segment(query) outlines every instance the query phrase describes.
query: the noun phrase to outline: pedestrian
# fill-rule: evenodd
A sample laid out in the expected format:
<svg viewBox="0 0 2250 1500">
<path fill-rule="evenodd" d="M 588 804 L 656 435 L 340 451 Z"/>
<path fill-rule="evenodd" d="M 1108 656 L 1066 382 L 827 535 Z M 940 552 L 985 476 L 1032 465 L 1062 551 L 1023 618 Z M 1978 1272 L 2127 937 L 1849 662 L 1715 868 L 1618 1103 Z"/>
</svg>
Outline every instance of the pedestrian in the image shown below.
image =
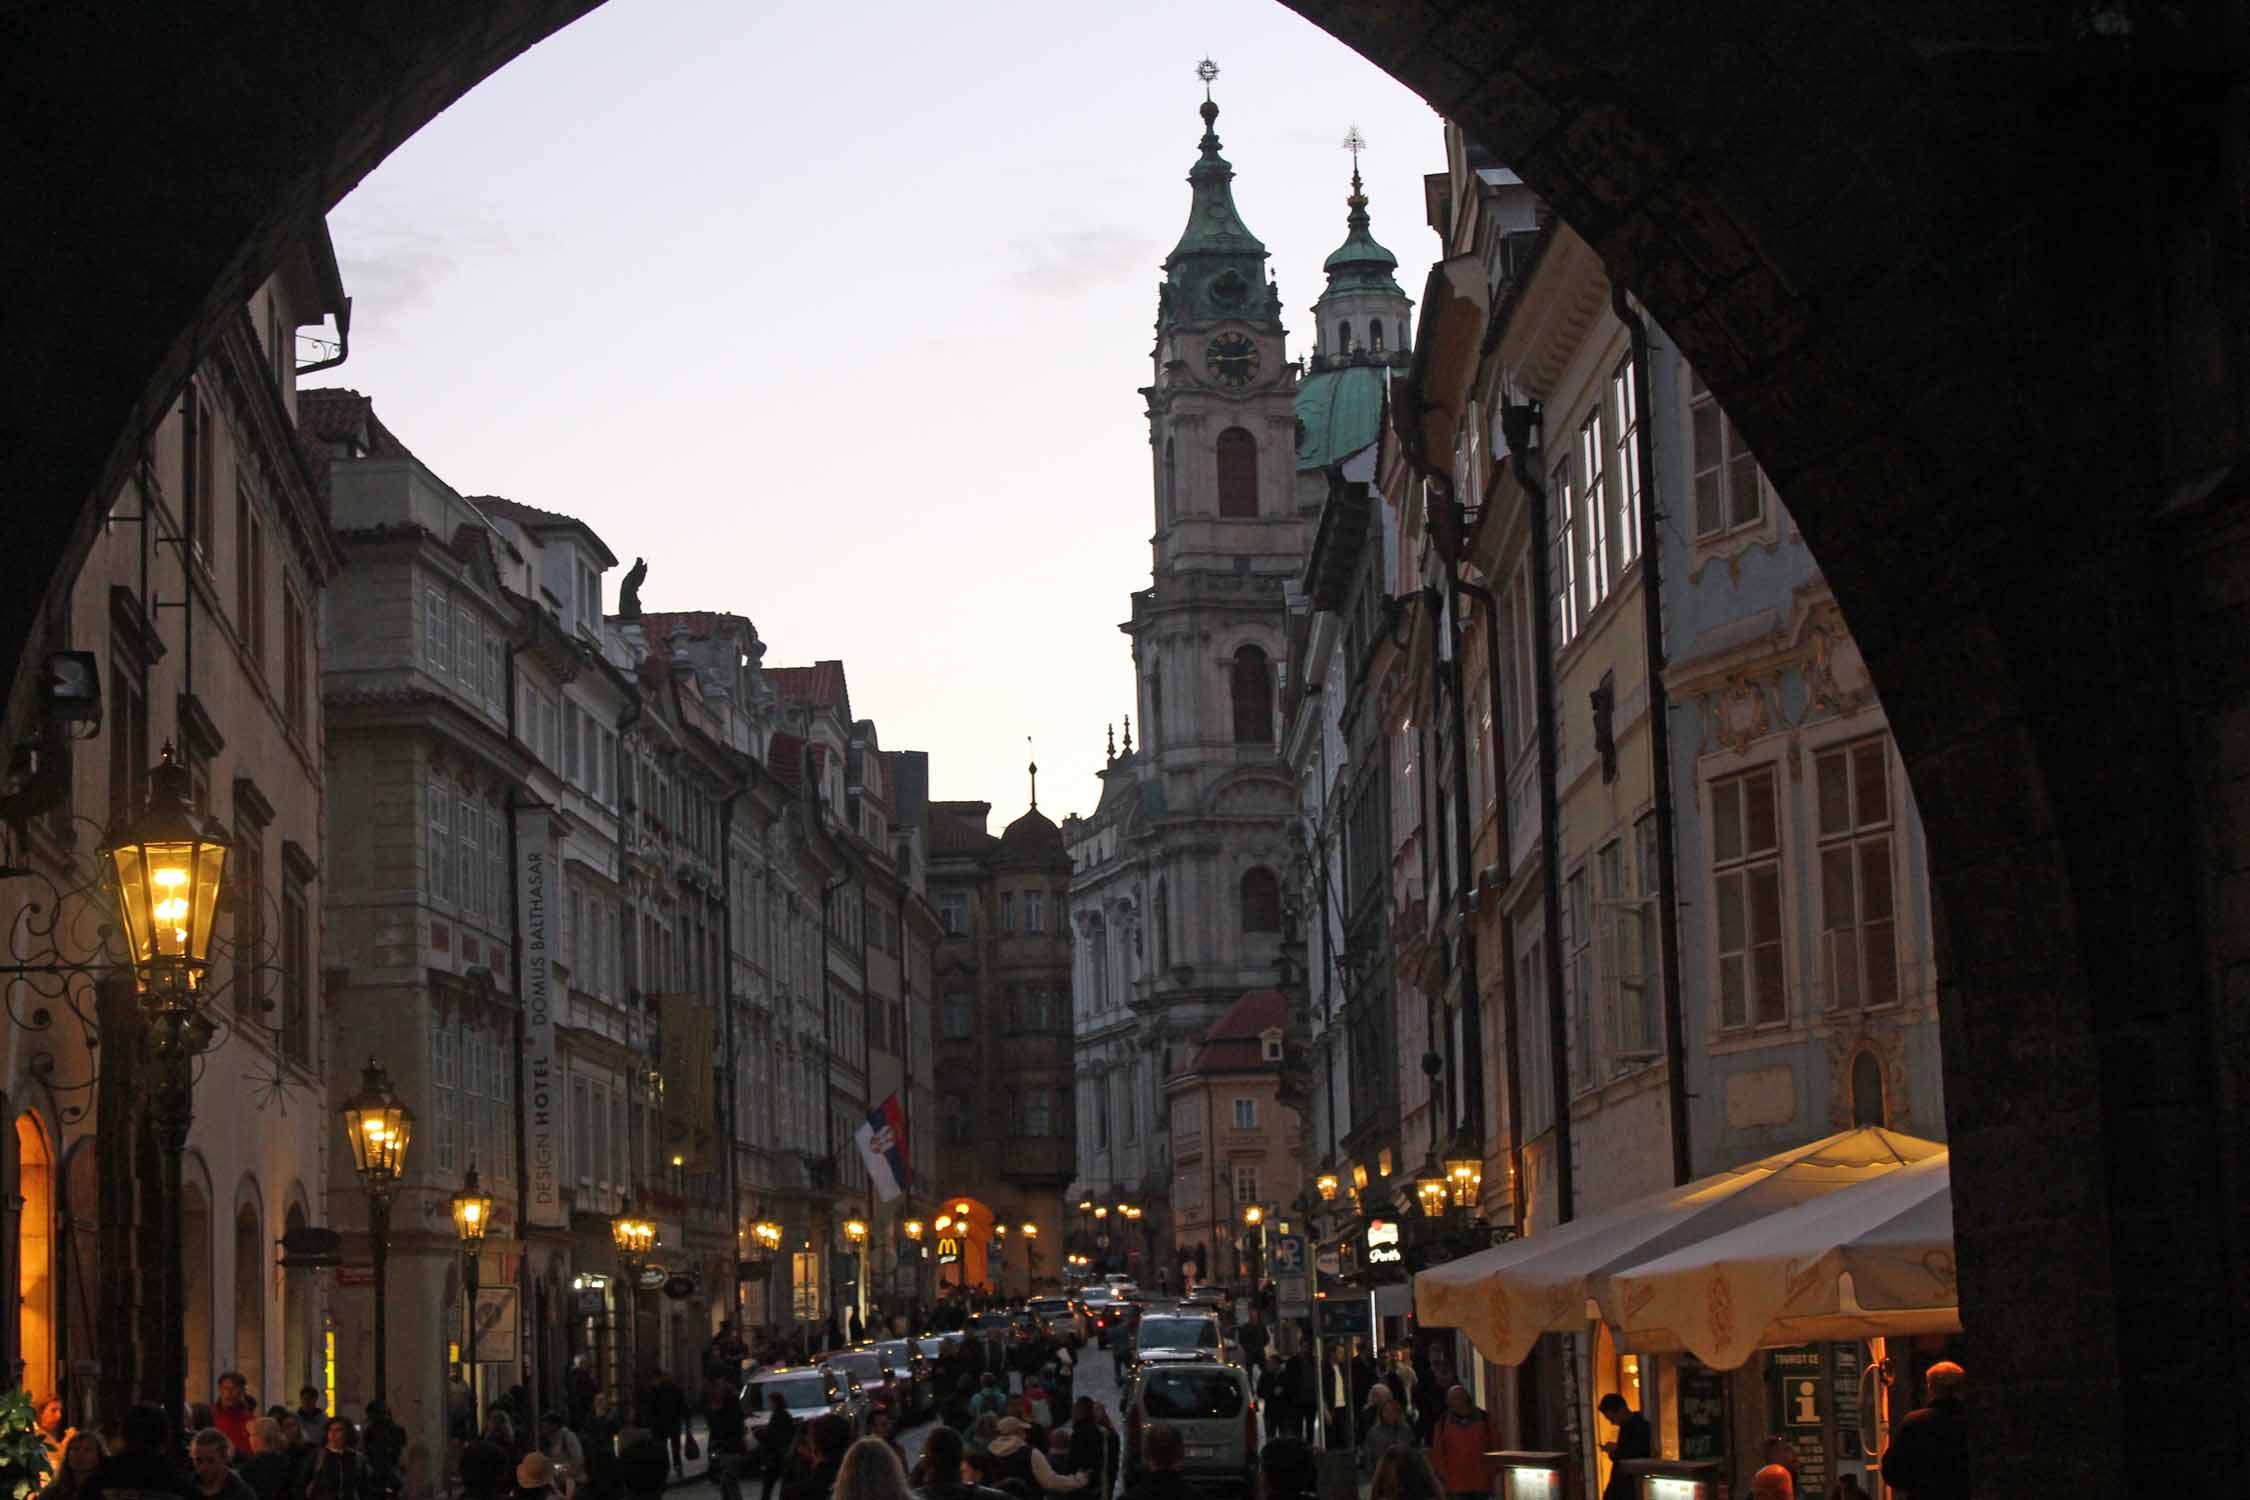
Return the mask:
<svg viewBox="0 0 2250 1500">
<path fill-rule="evenodd" d="M 1460 1500 L 1488 1500 L 1492 1476 L 1486 1455 L 1499 1447 L 1488 1415 L 1474 1406 L 1465 1387 L 1455 1383 L 1446 1393 L 1446 1409 L 1435 1425 L 1428 1445 L 1430 1460 L 1449 1497 Z"/>
<path fill-rule="evenodd" d="M 1635 1481 L 1620 1467 L 1627 1461 L 1647 1459 L 1654 1455 L 1651 1427 L 1645 1416 L 1633 1410 L 1621 1394 L 1613 1392 L 1604 1395 L 1598 1404 L 1599 1414 L 1618 1428 L 1617 1438 L 1601 1445 L 1612 1461 L 1611 1476 L 1603 1491 L 1602 1500 L 1632 1500 L 1636 1492 Z"/>
<path fill-rule="evenodd" d="M 1911 1411 L 1895 1425 L 1891 1443 L 1881 1461 L 1880 1472 L 1887 1483 L 1908 1492 L 1914 1500 L 1965 1500 L 1969 1493 L 1969 1432 L 1965 1400 L 1966 1376 L 1962 1365 L 1946 1361 L 1931 1365 L 1923 1377 L 1928 1405 Z"/>
<path fill-rule="evenodd" d="M 775 1487 L 783 1479 L 788 1458 L 794 1446 L 797 1424 L 781 1391 L 776 1390 L 771 1393 L 771 1405 L 766 1420 L 756 1432 L 758 1469 L 762 1479 L 761 1500 L 771 1500 Z"/>
<path fill-rule="evenodd" d="M 997 1416 L 1006 1414 L 1007 1393 L 999 1375 L 988 1373 L 982 1377 L 982 1387 L 972 1403 L 972 1410 L 979 1415 L 989 1413 Z"/>
<path fill-rule="evenodd" d="M 553 1466 L 544 1454 L 534 1451 L 525 1455 L 517 1464 L 515 1474 L 514 1500 L 550 1500 L 557 1495 Z"/>
<path fill-rule="evenodd" d="M 646 1405 L 647 1425 L 651 1435 L 667 1449 L 674 1475 L 684 1477 L 683 1439 L 687 1414 L 685 1393 L 668 1372 L 660 1372 L 649 1390 Z"/>
<path fill-rule="evenodd" d="M 997 1500 L 999 1492 L 968 1481 L 963 1472 L 965 1450 L 960 1433 L 941 1425 L 932 1431 L 925 1441 L 921 1460 L 916 1467 L 914 1478 L 923 1500 Z"/>
<path fill-rule="evenodd" d="M 307 1434 L 321 1430 L 325 1424 L 328 1414 L 319 1388 L 308 1385 L 300 1389 L 298 1406 L 295 1414 L 301 1427 Z"/>
<path fill-rule="evenodd" d="M 567 1500 L 575 1495 L 579 1480 L 586 1475 L 585 1453 L 579 1438 L 564 1424 L 562 1412 L 550 1411 L 541 1415 L 537 1452 L 548 1461 L 552 1475 L 549 1485 Z"/>
<path fill-rule="evenodd" d="M 1793 1489 L 1797 1487 L 1801 1476 L 1800 1457 L 1794 1445 L 1788 1438 L 1777 1435 L 1769 1435 L 1761 1442 L 1760 1466 L 1779 1466 L 1788 1472 Z"/>
<path fill-rule="evenodd" d="M 475 1437 L 475 1397 L 461 1364 L 449 1364 L 446 1391 L 447 1436 L 451 1441 L 464 1443 Z"/>
<path fill-rule="evenodd" d="M 1103 1406 L 1090 1397 L 1080 1396 L 1072 1405 L 1068 1447 L 1064 1464 L 1065 1471 L 1092 1476 L 1093 1500 L 1108 1500 L 1118 1469 L 1121 1441 Z"/>
<path fill-rule="evenodd" d="M 668 1455 L 665 1449 L 651 1437 L 642 1435 L 625 1444 L 619 1453 L 618 1462 L 620 1480 L 626 1500 L 659 1500 L 664 1493 L 670 1472 Z"/>
<path fill-rule="evenodd" d="M 348 1419 L 338 1416 L 328 1420 L 323 1432 L 323 1443 L 304 1473 L 298 1492 L 308 1500 L 366 1500 L 372 1493 L 367 1461 L 359 1449 L 359 1433 Z"/>
<path fill-rule="evenodd" d="M 1141 1437 L 1138 1472 L 1125 1492 L 1124 1500 L 1194 1500 L 1197 1492 L 1191 1488 L 1181 1470 L 1184 1462 L 1184 1444 L 1178 1430 L 1166 1423 L 1156 1423 L 1147 1428 Z"/>
<path fill-rule="evenodd" d="M 146 1500 L 150 1496 L 179 1496 L 187 1500 L 189 1486 L 164 1450 L 169 1438 L 169 1425 L 162 1407 L 140 1402 L 129 1408 L 120 1424 L 120 1446 L 103 1459 L 78 1490 L 83 1500 L 93 1500 L 108 1491 L 135 1492 L 134 1500 Z"/>
<path fill-rule="evenodd" d="M 238 1468 L 257 1500 L 289 1500 L 290 1482 L 294 1473 L 293 1462 L 278 1419 L 263 1417 L 251 1422 L 249 1451 L 237 1457 Z"/>
<path fill-rule="evenodd" d="M 748 1448 L 745 1418 L 738 1394 L 730 1378 L 720 1377 L 705 1381 L 702 1403 L 707 1432 L 707 1475 L 716 1483 L 721 1500 L 740 1500 L 740 1482 L 747 1464 Z"/>
<path fill-rule="evenodd" d="M 496 1404 L 487 1414 L 482 1439 L 502 1452 L 510 1470 L 523 1455 L 523 1449 L 510 1414 L 503 1406 Z"/>
<path fill-rule="evenodd" d="M 871 1414 L 869 1421 L 869 1435 L 886 1443 L 897 1453 L 902 1467 L 906 1462 L 904 1450 L 897 1440 L 897 1415 L 892 1407 L 884 1406 L 876 1408 Z"/>
<path fill-rule="evenodd" d="M 1387 1451 L 1376 1467 L 1370 1483 L 1369 1500 L 1443 1500 L 1442 1485 L 1424 1452 L 1414 1447 L 1396 1446 Z"/>
<path fill-rule="evenodd" d="M 1351 1422 L 1351 1369 L 1348 1351 L 1343 1341 L 1329 1345 L 1327 1361 L 1321 1376 L 1322 1387 L 1320 1398 L 1326 1412 L 1328 1449 L 1349 1449 L 1355 1440 Z"/>
<path fill-rule="evenodd" d="M 1380 1401 L 1375 1421 L 1369 1425 L 1361 1440 L 1359 1454 L 1362 1469 L 1371 1475 L 1385 1457 L 1393 1448 L 1416 1449 L 1419 1445 L 1413 1429 L 1407 1421 L 1398 1400 L 1387 1394 L 1387 1387 L 1383 1387 L 1386 1393 Z"/>
<path fill-rule="evenodd" d="M 854 1440 L 851 1419 L 832 1413 L 816 1419 L 810 1424 L 813 1461 L 808 1471 L 784 1486 L 784 1500 L 830 1500 L 843 1457 Z"/>
<path fill-rule="evenodd" d="M 1790 1469 L 1780 1463 L 1772 1463 L 1760 1468 L 1752 1477 L 1749 1500 L 1794 1500 L 1795 1492 L 1794 1478 Z"/>
<path fill-rule="evenodd" d="M 234 1451 L 231 1441 L 221 1429 L 212 1425 L 197 1432 L 190 1441 L 191 1491 L 202 1500 L 256 1500 L 248 1482 L 231 1467 Z"/>
<path fill-rule="evenodd" d="M 895 1444 L 884 1439 L 870 1437 L 860 1439 L 851 1446 L 842 1462 L 832 1494 L 834 1500 L 913 1500 L 908 1484 L 904 1462 Z"/>
<path fill-rule="evenodd" d="M 1313 1449 L 1301 1439 L 1277 1438 L 1267 1443 L 1259 1454 L 1259 1471 L 1261 1482 L 1261 1500 L 1316 1500 L 1318 1473 Z"/>
<path fill-rule="evenodd" d="M 379 1397 L 366 1403 L 367 1420 L 359 1432 L 359 1447 L 365 1459 L 368 1482 L 374 1495 L 396 1495 L 405 1488 L 401 1465 L 406 1445 L 406 1435 L 403 1428 L 393 1420 L 386 1402 Z"/>
<path fill-rule="evenodd" d="M 72 1432 L 68 1424 L 64 1404 L 59 1395 L 49 1395 L 38 1403 L 35 1425 L 46 1447 L 46 1459 L 50 1473 L 59 1473 L 64 1448 Z"/>
<path fill-rule="evenodd" d="M 37 1500 L 79 1500 L 87 1481 L 102 1462 L 104 1455 L 98 1434 L 87 1430 L 79 1430 L 71 1434 L 64 1444 L 60 1461 L 54 1467 L 52 1480 L 38 1493 Z"/>
<path fill-rule="evenodd" d="M 1088 1485 L 1088 1476 L 1081 1474 L 1065 1475 L 1055 1471 L 1040 1447 L 1033 1445 L 1030 1426 L 1019 1417 L 1009 1416 L 998 1421 L 996 1434 L 987 1449 L 989 1481 L 997 1487 L 1012 1479 L 1020 1481 L 1036 1490 L 1050 1493 L 1080 1490 Z"/>
<path fill-rule="evenodd" d="M 474 1439 L 464 1445 L 459 1459 L 458 1470 L 461 1489 L 457 1500 L 502 1500 L 509 1492 L 512 1465 L 497 1447 L 480 1439 Z"/>
</svg>

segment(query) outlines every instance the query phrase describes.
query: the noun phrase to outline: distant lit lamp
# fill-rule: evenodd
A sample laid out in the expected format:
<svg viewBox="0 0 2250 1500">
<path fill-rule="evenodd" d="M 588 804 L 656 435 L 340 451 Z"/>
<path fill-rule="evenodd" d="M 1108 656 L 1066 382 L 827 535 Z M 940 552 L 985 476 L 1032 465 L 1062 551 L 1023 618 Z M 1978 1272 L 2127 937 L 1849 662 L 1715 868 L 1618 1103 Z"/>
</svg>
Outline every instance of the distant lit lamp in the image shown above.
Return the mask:
<svg viewBox="0 0 2250 1500">
<path fill-rule="evenodd" d="M 1464 1129 L 1455 1138 L 1443 1164 L 1454 1209 L 1473 1210 L 1477 1206 L 1481 1183 L 1481 1154 Z"/>
<path fill-rule="evenodd" d="M 1426 1218 L 1438 1218 L 1444 1214 L 1448 1204 L 1450 1184 L 1445 1169 L 1433 1155 L 1416 1175 L 1413 1183 L 1416 1202 Z"/>
<path fill-rule="evenodd" d="M 482 1190 L 472 1158 L 460 1188 L 450 1198 L 451 1214 L 463 1255 L 463 1279 L 467 1318 L 464 1373 L 473 1390 L 476 1375 L 478 1331 L 477 1304 L 481 1287 L 481 1247 L 489 1228 L 493 1201 L 491 1195 Z"/>
<path fill-rule="evenodd" d="M 903 1232 L 909 1240 L 920 1242 L 924 1234 L 925 1228 L 924 1221 L 918 1218 L 908 1218 L 902 1226 Z"/>
<path fill-rule="evenodd" d="M 1331 1203 L 1336 1198 L 1340 1189 L 1339 1177 L 1333 1172 L 1323 1172 L 1315 1178 L 1315 1187 L 1322 1201 Z"/>
<path fill-rule="evenodd" d="M 369 1204 L 369 1229 L 374 1286 L 374 1395 L 381 1399 L 386 1389 L 387 1363 L 387 1257 L 391 1194 L 401 1179 L 415 1117 L 394 1092 L 386 1072 L 371 1059 L 364 1070 L 362 1089 L 343 1103 L 340 1115 Z"/>
</svg>

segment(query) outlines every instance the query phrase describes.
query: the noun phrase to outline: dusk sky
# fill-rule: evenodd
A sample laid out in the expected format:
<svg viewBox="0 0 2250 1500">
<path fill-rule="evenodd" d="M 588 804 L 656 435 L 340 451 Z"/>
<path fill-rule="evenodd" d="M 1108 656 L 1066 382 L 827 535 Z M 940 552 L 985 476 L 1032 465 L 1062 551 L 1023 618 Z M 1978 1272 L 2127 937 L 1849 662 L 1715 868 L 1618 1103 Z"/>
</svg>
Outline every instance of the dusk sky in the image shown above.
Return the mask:
<svg viewBox="0 0 2250 1500">
<path fill-rule="evenodd" d="M 401 149 L 330 216 L 354 311 L 351 360 L 327 380 L 370 394 L 383 421 L 452 486 L 582 516 L 608 543 L 623 567 L 647 557 L 646 607 L 730 609 L 754 620 L 774 666 L 842 658 L 856 715 L 875 719 L 885 748 L 929 751 L 934 796 L 992 801 L 994 832 L 1024 806 L 1025 736 L 1035 737 L 1045 812 L 1091 811 L 1105 730 L 1133 708 L 1127 595 L 1149 583 L 1150 469 L 1143 404 L 1161 262 L 1186 221 L 1204 54 L 1218 62 L 1219 127 L 1244 219 L 1273 252 L 1294 358 L 1308 354 L 1322 259 L 1344 238 L 1347 127 L 1360 126 L 1376 237 L 1400 256 L 1402 285 L 1417 295 L 1437 243 L 1423 222 L 1422 177 L 1443 167 L 1440 120 L 1415 95 L 1273 0 L 1051 6 L 1008 0 L 742 6 L 713 0 L 612 0 L 482 85 Z"/>
</svg>

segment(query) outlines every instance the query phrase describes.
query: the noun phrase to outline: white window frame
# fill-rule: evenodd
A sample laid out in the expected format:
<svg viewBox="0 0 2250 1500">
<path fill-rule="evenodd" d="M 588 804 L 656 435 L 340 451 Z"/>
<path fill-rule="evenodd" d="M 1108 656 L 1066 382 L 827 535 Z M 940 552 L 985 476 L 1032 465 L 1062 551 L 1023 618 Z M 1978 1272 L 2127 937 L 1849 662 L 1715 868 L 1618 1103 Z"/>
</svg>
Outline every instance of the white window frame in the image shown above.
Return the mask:
<svg viewBox="0 0 2250 1500">
<path fill-rule="evenodd" d="M 424 592 L 424 661 L 426 669 L 434 675 L 450 675 L 452 655 L 450 640 L 450 605 L 445 589 L 434 583 L 427 583 Z"/>
<path fill-rule="evenodd" d="M 1552 536 L 1548 543 L 1557 566 L 1555 597 L 1557 616 L 1556 644 L 1558 649 L 1569 646 L 1576 640 L 1582 617 L 1580 610 L 1580 585 L 1577 572 L 1576 537 L 1573 503 L 1573 476 L 1570 458 L 1566 454 L 1552 469 L 1549 485 Z"/>
<path fill-rule="evenodd" d="M 1257 1101 L 1254 1096 L 1238 1096 L 1232 1099 L 1232 1114 L 1233 1128 L 1237 1130 L 1254 1130 L 1258 1128 L 1258 1116 Z"/>
<path fill-rule="evenodd" d="M 1823 1002 L 1829 1013 L 1851 1013 L 1893 1006 L 1903 997 L 1905 977 L 1900 928 L 1900 823 L 1895 771 L 1886 734 L 1849 737 L 1812 750 L 1811 819 L 1816 851 L 1813 888 L 1819 914 L 1820 982 Z M 1822 777 L 1840 760 L 1845 768 L 1846 826 L 1832 829 Z M 1880 770 L 1882 805 L 1871 817 L 1863 805 L 1859 770 L 1863 756 Z M 1870 919 L 1866 913 L 1870 855 L 1887 886 L 1887 915 Z M 1887 946 L 1892 980 L 1889 994 L 1871 997 L 1875 976 L 1869 959 Z M 1842 856 L 1841 873 L 1848 888 L 1843 901 L 1837 899 L 1838 856 Z M 1847 966 L 1837 952 L 1841 941 L 1852 949 Z M 1841 926 L 1837 908 L 1849 902 L 1849 912 Z M 1869 931 L 1874 925 L 1888 928 L 1887 936 Z"/>
<path fill-rule="evenodd" d="M 1713 998 L 1718 1028 L 1730 1032 L 1786 1027 L 1791 1018 L 1788 941 L 1787 837 L 1781 768 L 1771 760 L 1752 763 L 1706 782 L 1705 822 L 1711 878 L 1709 933 L 1713 958 Z M 1746 792 L 1762 780 L 1773 805 L 1774 838 L 1771 846 L 1752 849 Z M 1756 918 L 1753 902 L 1761 871 L 1769 877 L 1774 901 L 1774 929 L 1770 939 L 1760 940 L 1752 929 Z M 1724 915 L 1731 881 L 1740 913 L 1741 946 L 1727 948 Z M 1757 952 L 1771 948 L 1773 956 L 1773 980 L 1780 993 L 1772 997 L 1757 982 Z M 1728 1013 L 1727 965 L 1731 960 L 1739 962 L 1740 1012 Z M 1733 854 L 1723 852 L 1721 825 L 1729 816 L 1736 820 Z"/>
<path fill-rule="evenodd" d="M 451 905 L 455 899 L 455 846 L 453 832 L 453 795 L 441 775 L 433 772 L 427 785 L 426 802 L 426 830 L 428 846 L 428 893 L 433 902 Z"/>
<path fill-rule="evenodd" d="M 1641 415 L 1633 356 L 1628 352 L 1615 367 L 1610 378 L 1610 400 L 1615 418 L 1614 467 L 1616 478 L 1617 520 L 1615 531 L 1620 574 L 1639 559 L 1643 485 L 1638 448 Z"/>
<path fill-rule="evenodd" d="M 1578 437 L 1579 481 L 1582 493 L 1582 542 L 1586 573 L 1587 613 L 1589 617 L 1607 601 L 1612 588 L 1614 559 L 1610 555 L 1608 534 L 1610 499 L 1606 489 L 1607 476 L 1603 402 L 1597 398 L 1580 425 Z"/>
<path fill-rule="evenodd" d="M 1687 411 L 1690 464 L 1689 520 L 1696 543 L 1707 543 L 1763 525 L 1772 508 L 1762 471 L 1726 412 L 1700 376 L 1690 367 L 1690 398 Z M 1747 492 L 1755 510 L 1746 516 L 1740 513 L 1745 470 L 1748 478 Z M 1706 525 L 1705 481 L 1709 479 L 1716 513 Z"/>
</svg>

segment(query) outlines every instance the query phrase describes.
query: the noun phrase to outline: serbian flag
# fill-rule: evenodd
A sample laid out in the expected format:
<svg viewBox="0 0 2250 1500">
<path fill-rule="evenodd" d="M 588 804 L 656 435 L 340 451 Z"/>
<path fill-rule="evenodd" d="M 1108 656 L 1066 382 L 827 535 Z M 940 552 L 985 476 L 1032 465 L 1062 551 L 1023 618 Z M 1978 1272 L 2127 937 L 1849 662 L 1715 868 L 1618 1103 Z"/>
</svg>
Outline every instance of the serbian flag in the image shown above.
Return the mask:
<svg viewBox="0 0 2250 1500">
<path fill-rule="evenodd" d="M 908 1159 L 906 1120 L 897 1095 L 893 1093 L 866 1117 L 855 1133 L 854 1138 L 880 1201 L 887 1203 L 896 1199 L 911 1187 L 911 1172 Z"/>
</svg>

